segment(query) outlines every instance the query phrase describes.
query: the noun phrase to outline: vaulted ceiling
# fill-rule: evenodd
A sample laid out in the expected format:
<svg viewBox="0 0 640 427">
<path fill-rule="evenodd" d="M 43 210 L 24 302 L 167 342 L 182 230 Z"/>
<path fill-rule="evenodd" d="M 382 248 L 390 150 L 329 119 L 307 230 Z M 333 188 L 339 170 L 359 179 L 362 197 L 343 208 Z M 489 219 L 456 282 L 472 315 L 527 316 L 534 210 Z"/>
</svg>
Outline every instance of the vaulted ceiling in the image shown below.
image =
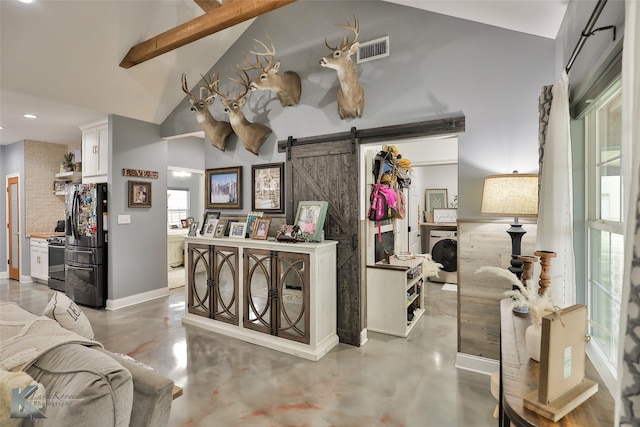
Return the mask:
<svg viewBox="0 0 640 427">
<path fill-rule="evenodd" d="M 29 5 L 16 0 L 1 0 L 0 5 L 0 127 L 0 144 L 8 144 L 26 139 L 59 143 L 78 143 L 80 139 L 78 125 L 96 120 L 112 113 L 153 123 L 161 123 L 184 96 L 179 86 L 181 72 L 195 77 L 211 67 L 252 23 L 252 18 L 188 43 L 127 69 L 119 66 L 131 48 L 192 20 L 201 21 L 206 9 L 228 4 L 230 0 L 120 0 L 98 1 L 35 0 Z M 550 38 L 555 38 L 569 0 L 528 0 L 516 1 L 482 0 L 437 1 L 421 0 L 387 0 L 391 2 Z M 262 0 L 232 0 L 237 4 L 260 4 Z M 37 114 L 39 119 L 24 119 L 23 113 Z M 292 0 L 282 0 L 283 7 Z M 183 25 L 188 31 L 192 25 Z"/>
</svg>

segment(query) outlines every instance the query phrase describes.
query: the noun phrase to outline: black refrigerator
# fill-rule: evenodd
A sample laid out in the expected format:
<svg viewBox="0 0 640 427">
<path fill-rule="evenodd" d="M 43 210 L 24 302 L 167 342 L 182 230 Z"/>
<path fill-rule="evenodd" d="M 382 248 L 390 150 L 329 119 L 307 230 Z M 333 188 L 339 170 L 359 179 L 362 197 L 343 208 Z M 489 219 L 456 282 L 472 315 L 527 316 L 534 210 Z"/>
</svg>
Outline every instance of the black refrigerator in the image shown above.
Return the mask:
<svg viewBox="0 0 640 427">
<path fill-rule="evenodd" d="M 76 303 L 92 307 L 105 307 L 107 296 L 107 246 L 108 242 L 107 223 L 107 183 L 82 184 L 75 183 L 66 185 L 65 208 L 66 213 L 65 266 L 65 291 L 67 296 Z"/>
</svg>

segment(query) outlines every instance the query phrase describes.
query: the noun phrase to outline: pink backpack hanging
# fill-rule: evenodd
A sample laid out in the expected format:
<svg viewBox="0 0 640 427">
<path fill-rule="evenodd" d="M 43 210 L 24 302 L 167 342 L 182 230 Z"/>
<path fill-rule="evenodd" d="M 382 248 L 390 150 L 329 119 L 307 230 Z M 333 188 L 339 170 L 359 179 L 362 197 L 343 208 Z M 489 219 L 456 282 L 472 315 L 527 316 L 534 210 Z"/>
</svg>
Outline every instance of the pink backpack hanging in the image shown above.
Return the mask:
<svg viewBox="0 0 640 427">
<path fill-rule="evenodd" d="M 372 184 L 372 190 L 370 198 L 370 206 L 368 214 L 368 219 L 375 221 L 380 221 L 395 218 L 398 210 L 398 203 L 396 191 L 392 188 L 384 184 L 378 184 Z"/>
</svg>

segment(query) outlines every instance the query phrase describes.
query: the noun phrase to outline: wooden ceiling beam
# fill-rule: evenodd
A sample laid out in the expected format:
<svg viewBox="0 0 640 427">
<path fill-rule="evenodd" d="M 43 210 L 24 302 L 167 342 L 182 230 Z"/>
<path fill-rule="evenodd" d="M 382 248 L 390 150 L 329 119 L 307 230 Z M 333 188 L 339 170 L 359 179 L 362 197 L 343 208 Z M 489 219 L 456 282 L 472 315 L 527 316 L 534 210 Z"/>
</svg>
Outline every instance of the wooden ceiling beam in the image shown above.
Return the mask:
<svg viewBox="0 0 640 427">
<path fill-rule="evenodd" d="M 234 0 L 174 28 L 134 46 L 129 51 L 119 65 L 124 68 L 128 68 L 180 47 L 227 28 L 292 3 L 297 0 Z"/>
</svg>

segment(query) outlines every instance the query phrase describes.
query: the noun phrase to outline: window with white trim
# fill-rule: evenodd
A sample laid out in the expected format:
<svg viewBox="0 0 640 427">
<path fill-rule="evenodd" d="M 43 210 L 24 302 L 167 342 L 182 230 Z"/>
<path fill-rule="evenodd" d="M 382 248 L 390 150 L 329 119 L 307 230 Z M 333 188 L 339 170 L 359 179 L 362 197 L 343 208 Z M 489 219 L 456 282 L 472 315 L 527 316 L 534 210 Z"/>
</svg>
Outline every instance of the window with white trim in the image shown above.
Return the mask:
<svg viewBox="0 0 640 427">
<path fill-rule="evenodd" d="M 621 163 L 621 83 L 619 81 L 593 102 L 591 111 L 585 116 L 586 158 L 586 175 L 585 198 L 587 206 L 586 228 L 588 245 L 586 266 L 587 288 L 586 292 L 590 323 L 589 330 L 595 350 L 613 377 L 617 378 L 618 345 L 623 278 L 624 248 L 623 181 Z"/>
<path fill-rule="evenodd" d="M 167 189 L 167 216 L 168 228 L 174 225 L 180 228 L 182 227 L 181 222 L 182 219 L 187 219 L 190 215 L 190 201 L 189 203 L 190 195 L 190 191 L 182 189 Z"/>
</svg>

